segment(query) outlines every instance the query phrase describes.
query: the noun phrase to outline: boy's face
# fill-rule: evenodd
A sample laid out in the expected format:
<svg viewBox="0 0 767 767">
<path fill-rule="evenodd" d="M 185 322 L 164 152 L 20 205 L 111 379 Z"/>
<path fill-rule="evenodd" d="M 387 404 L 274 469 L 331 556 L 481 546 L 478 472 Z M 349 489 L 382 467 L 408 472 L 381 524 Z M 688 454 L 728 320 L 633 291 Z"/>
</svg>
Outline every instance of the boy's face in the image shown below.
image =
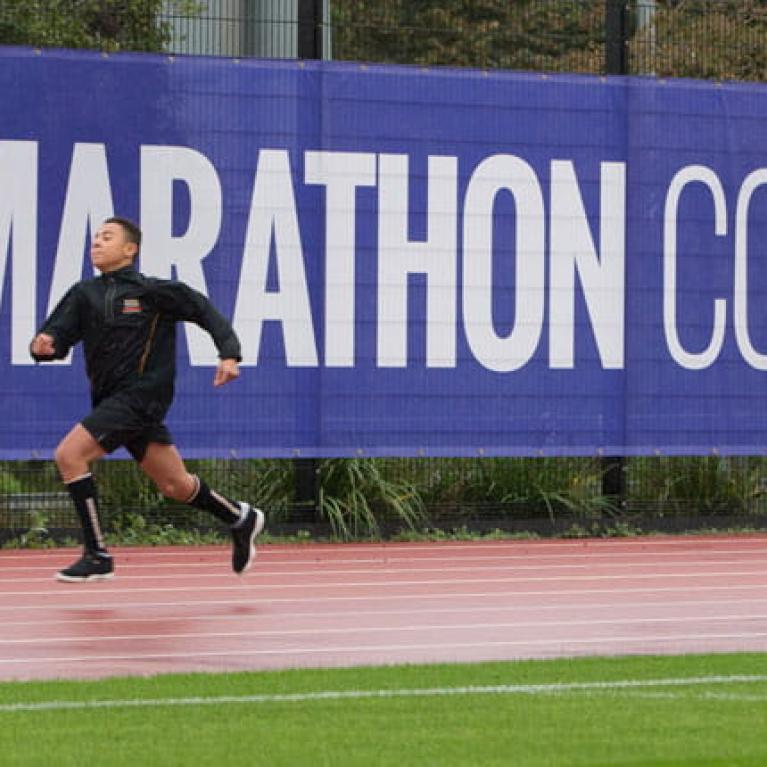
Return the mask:
<svg viewBox="0 0 767 767">
<path fill-rule="evenodd" d="M 104 223 L 96 232 L 93 239 L 90 252 L 93 266 L 103 273 L 114 271 L 132 263 L 137 251 L 136 244 L 127 240 L 125 231 L 121 225 L 116 223 Z"/>
</svg>

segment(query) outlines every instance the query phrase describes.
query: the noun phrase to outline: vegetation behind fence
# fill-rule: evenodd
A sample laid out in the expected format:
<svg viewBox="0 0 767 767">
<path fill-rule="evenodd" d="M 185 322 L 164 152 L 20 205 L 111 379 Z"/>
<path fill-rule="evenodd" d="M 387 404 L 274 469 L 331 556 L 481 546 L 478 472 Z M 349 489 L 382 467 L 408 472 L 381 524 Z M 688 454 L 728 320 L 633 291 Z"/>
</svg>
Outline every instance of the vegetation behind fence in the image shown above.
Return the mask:
<svg viewBox="0 0 767 767">
<path fill-rule="evenodd" d="M 500 0 L 330 0 L 206 0 L 4 0 L 0 6 L 0 44 L 237 56 L 296 57 L 300 24 L 315 19 L 327 58 L 418 65 L 515 69 L 602 74 L 615 72 L 608 64 L 610 48 L 620 50 L 626 74 L 762 81 L 767 74 L 767 5 L 761 0 Z M 307 15 L 304 9 L 313 5 L 315 13 Z"/>
<path fill-rule="evenodd" d="M 271 533 L 296 536 L 329 535 L 341 539 L 363 539 L 384 536 L 416 537 L 426 531 L 438 535 L 449 532 L 467 535 L 495 533 L 579 536 L 631 534 L 646 531 L 674 532 L 728 527 L 761 528 L 767 525 L 767 460 L 762 458 L 730 457 L 636 458 L 626 461 L 626 495 L 620 500 L 604 495 L 601 461 L 593 458 L 359 459 L 329 459 L 318 462 L 320 495 L 318 512 L 296 501 L 293 461 L 285 460 L 217 460 L 188 462 L 190 470 L 198 472 L 223 493 L 257 502 L 269 511 Z M 121 541 L 158 542 L 198 541 L 221 532 L 212 517 L 161 497 L 130 460 L 105 460 L 95 467 L 106 528 Z M 74 535 L 78 524 L 51 462 L 1 462 L 0 467 L 0 541 L 40 545 Z"/>
</svg>

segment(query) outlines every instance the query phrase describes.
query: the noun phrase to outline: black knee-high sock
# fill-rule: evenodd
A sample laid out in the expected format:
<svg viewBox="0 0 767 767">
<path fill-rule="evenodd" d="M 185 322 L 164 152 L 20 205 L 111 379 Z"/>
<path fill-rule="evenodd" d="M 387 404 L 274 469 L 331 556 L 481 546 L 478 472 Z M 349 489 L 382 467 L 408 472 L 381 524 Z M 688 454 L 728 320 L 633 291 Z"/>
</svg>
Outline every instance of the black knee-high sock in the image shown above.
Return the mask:
<svg viewBox="0 0 767 767">
<path fill-rule="evenodd" d="M 240 520 L 241 512 L 239 505 L 223 496 L 215 491 L 211 490 L 204 481 L 195 476 L 197 487 L 194 493 L 186 502 L 196 508 L 207 511 L 215 516 L 223 522 L 231 526 Z"/>
<path fill-rule="evenodd" d="M 106 551 L 98 514 L 98 498 L 95 483 L 90 473 L 65 484 L 74 503 L 82 527 L 85 551 L 90 553 Z"/>
</svg>

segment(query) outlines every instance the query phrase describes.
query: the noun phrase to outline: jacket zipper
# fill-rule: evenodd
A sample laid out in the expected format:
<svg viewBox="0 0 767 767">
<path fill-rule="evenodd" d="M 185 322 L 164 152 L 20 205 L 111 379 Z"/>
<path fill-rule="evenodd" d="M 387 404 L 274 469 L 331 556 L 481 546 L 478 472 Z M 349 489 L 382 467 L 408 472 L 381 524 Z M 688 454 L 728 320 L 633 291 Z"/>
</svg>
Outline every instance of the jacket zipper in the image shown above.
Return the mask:
<svg viewBox="0 0 767 767">
<path fill-rule="evenodd" d="M 116 291 L 116 284 L 114 278 L 107 278 L 107 288 L 105 296 L 105 315 L 107 320 L 110 321 L 114 319 L 114 295 Z"/>
<path fill-rule="evenodd" d="M 139 362 L 138 372 L 139 376 L 143 376 L 147 360 L 149 355 L 159 319 L 160 314 L 155 314 L 155 316 L 153 317 L 145 347 Z"/>
</svg>

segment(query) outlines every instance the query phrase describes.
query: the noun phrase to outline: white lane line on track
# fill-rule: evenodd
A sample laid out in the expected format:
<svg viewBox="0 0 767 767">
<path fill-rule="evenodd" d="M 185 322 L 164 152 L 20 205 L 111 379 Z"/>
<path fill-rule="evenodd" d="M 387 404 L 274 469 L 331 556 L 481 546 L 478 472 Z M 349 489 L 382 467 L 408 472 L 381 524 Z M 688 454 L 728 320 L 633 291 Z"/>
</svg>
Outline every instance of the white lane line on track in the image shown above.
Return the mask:
<svg viewBox="0 0 767 767">
<path fill-rule="evenodd" d="M 0 665 L 17 665 L 38 667 L 42 664 L 81 663 L 94 664 L 108 662 L 162 661 L 183 659 L 190 660 L 205 658 L 236 658 L 276 656 L 286 656 L 293 659 L 298 655 L 317 656 L 336 654 L 345 657 L 351 654 L 368 653 L 380 653 L 387 657 L 392 653 L 424 651 L 433 656 L 445 651 L 470 650 L 474 653 L 482 649 L 524 647 L 528 648 L 554 646 L 564 651 L 573 646 L 593 646 L 606 645 L 612 649 L 624 644 L 644 646 L 673 643 L 676 648 L 682 642 L 693 642 L 699 645 L 707 642 L 736 641 L 767 639 L 766 633 L 692 634 L 657 636 L 622 636 L 587 638 L 565 638 L 446 643 L 371 645 L 364 645 L 324 647 L 223 650 L 106 655 L 62 656 L 19 658 L 0 658 Z"/>
<path fill-rule="evenodd" d="M 113 600 L 101 605 L 95 598 L 101 595 L 110 596 L 114 594 L 137 593 L 153 590 L 134 590 L 127 592 L 104 589 L 101 584 L 95 584 L 93 592 L 86 586 L 76 585 L 75 590 L 89 590 L 90 601 L 83 603 L 61 604 L 62 593 L 58 589 L 41 593 L 54 599 L 53 603 L 0 605 L 0 611 L 43 610 L 50 611 L 79 610 L 90 611 L 97 610 L 170 608 L 182 606 L 215 605 L 245 605 L 253 607 L 261 607 L 272 604 L 329 603 L 361 603 L 396 601 L 422 601 L 464 598 L 537 597 L 577 597 L 587 595 L 610 595 L 622 597 L 628 594 L 666 594 L 678 592 L 688 593 L 721 591 L 728 592 L 758 590 L 762 593 L 765 588 L 764 583 L 746 584 L 737 583 L 723 585 L 709 584 L 701 586 L 684 585 L 664 587 L 647 587 L 612 589 L 563 589 L 551 590 L 468 592 L 453 591 L 441 594 L 431 592 L 399 594 L 325 595 L 314 595 L 310 597 L 275 597 L 255 596 L 245 599 L 229 600 L 223 599 L 162 602 L 123 602 L 116 604 Z M 235 590 L 222 587 L 213 589 L 163 589 L 163 591 L 208 591 Z M 65 595 L 74 594 L 73 589 Z M 22 592 L 23 597 L 30 592 Z"/>
<path fill-rule="evenodd" d="M 455 687 L 334 690 L 273 694 L 217 696 L 197 696 L 181 698 L 138 698 L 77 701 L 69 700 L 54 700 L 0 704 L 0 713 L 36 712 L 43 711 L 130 708 L 200 706 L 207 705 L 324 702 L 338 700 L 438 697 L 472 695 L 559 695 L 571 693 L 630 692 L 651 692 L 650 688 L 678 688 L 706 686 L 758 684 L 767 681 L 767 675 L 733 675 L 729 676 L 680 677 L 639 680 L 631 679 L 584 682 L 459 686 Z M 764 696 L 741 696 L 736 693 L 723 693 L 705 691 L 699 694 L 724 700 L 764 700 Z"/>
<path fill-rule="evenodd" d="M 647 618 L 544 621 L 524 621 L 479 623 L 421 624 L 394 626 L 373 626 L 361 624 L 353 627 L 334 627 L 328 628 L 312 627 L 300 629 L 258 629 L 230 632 L 193 632 L 150 634 L 135 634 L 86 636 L 28 637 L 9 639 L 0 639 L 0 646 L 65 644 L 72 643 L 83 644 L 92 643 L 99 647 L 108 642 L 135 641 L 154 641 L 190 639 L 229 639 L 246 638 L 251 639 L 277 637 L 304 637 L 382 633 L 449 631 L 485 631 L 497 629 L 542 629 L 587 627 L 621 627 L 631 625 L 679 624 L 692 623 L 696 625 L 724 621 L 744 623 L 754 621 L 767 622 L 767 614 L 753 616 L 731 615 L 701 617 L 697 616 L 678 618 Z"/>
<path fill-rule="evenodd" d="M 767 548 L 741 551 L 708 549 L 704 551 L 662 552 L 649 552 L 645 554 L 638 552 L 607 552 L 603 553 L 585 552 L 559 555 L 515 554 L 484 556 L 438 557 L 431 556 L 415 557 L 391 557 L 387 556 L 364 558 L 301 559 L 280 561 L 264 561 L 259 552 L 259 565 L 270 569 L 283 567 L 324 568 L 329 566 L 356 565 L 402 566 L 411 563 L 437 563 L 444 562 L 469 567 L 471 562 L 540 562 L 545 565 L 555 567 L 582 566 L 581 559 L 599 566 L 607 566 L 614 560 L 621 560 L 615 564 L 628 567 L 639 565 L 672 564 L 685 565 L 687 559 L 693 558 L 697 562 L 715 563 L 711 556 L 738 556 L 738 562 L 742 562 L 742 556 L 749 561 L 767 562 Z M 122 551 L 116 554 L 116 559 L 132 569 L 170 569 L 179 568 L 216 569 L 226 562 L 226 557 L 188 562 L 137 562 L 135 557 Z M 56 557 L 55 564 L 47 562 L 31 565 L 12 565 L 2 567 L 4 573 L 15 572 L 42 571 L 49 572 L 52 568 L 69 564 L 73 555 Z M 549 560 L 564 560 L 570 563 L 548 565 Z M 20 556 L 16 559 L 29 562 L 29 558 Z M 285 572 L 280 569 L 273 572 Z"/>
<path fill-rule="evenodd" d="M 262 544 L 258 552 L 271 559 L 299 553 L 321 558 L 323 554 L 331 554 L 330 559 L 339 559 L 338 552 L 357 552 L 386 554 L 436 551 L 453 552 L 470 551 L 474 552 L 515 549 L 527 549 L 531 557 L 541 550 L 550 549 L 562 550 L 575 549 L 577 553 L 587 554 L 606 549 L 643 549 L 646 554 L 656 547 L 662 550 L 675 546 L 682 551 L 699 550 L 708 551 L 712 546 L 739 547 L 745 551 L 753 550 L 754 546 L 767 546 L 767 536 L 762 535 L 723 537 L 714 536 L 690 537 L 670 536 L 666 539 L 650 537 L 631 539 L 581 539 L 574 541 L 523 541 L 513 540 L 491 543 L 480 541 L 415 544 L 376 544 L 310 544 L 287 547 L 276 544 Z M 228 546 L 199 546 L 173 551 L 173 547 L 142 549 L 116 546 L 113 551 L 123 556 L 157 558 L 198 558 L 228 551 Z M 0 562 L 14 558 L 43 559 L 77 555 L 76 549 L 51 549 L 43 551 L 28 551 L 23 554 L 0 552 Z"/>
<path fill-rule="evenodd" d="M 164 614 L 157 616 L 140 615 L 124 616 L 105 615 L 103 609 L 89 608 L 90 615 L 59 616 L 58 612 L 69 612 L 70 608 L 56 608 L 52 616 L 40 619 L 22 620 L 3 620 L 2 627 L 65 626 L 94 623 L 99 626 L 126 623 L 134 624 L 179 621 L 237 621 L 248 620 L 293 621 L 299 619 L 339 619 L 365 616 L 386 617 L 420 615 L 503 613 L 543 612 L 576 610 L 580 613 L 591 610 L 616 610 L 616 602 L 588 603 L 580 604 L 575 607 L 560 603 L 552 604 L 518 605 L 506 603 L 495 605 L 478 605 L 470 607 L 421 607 L 413 609 L 360 609 L 356 606 L 354 611 L 313 611 L 272 613 L 261 610 L 250 614 L 218 612 L 189 614 L 167 613 L 167 607 L 207 607 L 254 606 L 251 601 L 142 604 L 130 606 L 126 610 L 138 609 L 145 613 L 149 608 L 162 609 Z M 691 607 L 701 608 L 722 606 L 726 607 L 767 605 L 767 597 L 747 599 L 698 600 L 663 601 L 658 603 L 638 602 L 621 602 L 620 610 L 674 610 Z M 494 595 L 480 594 L 475 596 L 486 599 Z M 747 619 L 752 616 L 745 614 L 737 616 Z M 120 606 L 119 611 L 126 611 L 125 607 Z"/>
<path fill-rule="evenodd" d="M 249 572 L 245 582 L 256 580 L 273 582 L 290 581 L 310 582 L 326 579 L 363 581 L 369 579 L 439 577 L 445 574 L 456 574 L 465 577 L 471 574 L 509 576 L 568 578 L 601 577 L 631 577 L 635 572 L 639 578 L 667 573 L 676 577 L 707 575 L 711 571 L 720 574 L 725 570 L 745 574 L 767 574 L 767 557 L 759 560 L 746 560 L 740 559 L 711 561 L 699 560 L 694 563 L 668 562 L 551 565 L 547 564 L 481 564 L 465 565 L 458 563 L 441 567 L 401 567 L 383 563 L 379 566 L 350 569 L 308 568 L 303 570 L 277 571 L 256 565 Z M 116 562 L 115 575 L 122 582 L 140 583 L 147 581 L 169 582 L 175 580 L 201 581 L 207 579 L 217 580 L 224 579 L 236 580 L 228 562 L 208 568 L 184 569 L 172 566 L 165 569 L 141 568 Z M 0 587 L 54 582 L 56 572 L 63 568 L 57 567 L 20 570 L 0 567 Z"/>
<path fill-rule="evenodd" d="M 388 562 L 379 562 L 377 567 L 346 569 L 329 569 L 316 566 L 311 572 L 305 569 L 297 571 L 275 571 L 266 566 L 253 571 L 260 578 L 286 578 L 295 577 L 367 575 L 427 574 L 465 572 L 504 572 L 509 571 L 526 572 L 563 570 L 632 569 L 652 567 L 659 568 L 683 568 L 692 575 L 697 573 L 697 568 L 729 566 L 754 566 L 754 572 L 767 572 L 767 557 L 756 559 L 698 559 L 694 562 L 676 562 L 664 560 L 641 562 L 620 562 L 600 563 L 590 562 L 563 564 L 534 563 L 528 564 L 466 564 L 462 561 L 447 567 L 400 567 Z M 216 564 L 197 568 L 205 572 L 190 571 L 187 564 L 183 572 L 157 572 L 157 568 L 147 564 L 146 568 L 128 565 L 118 568 L 121 580 L 165 580 L 189 578 L 231 578 L 232 573 L 225 569 L 227 564 Z M 3 569 L 3 583 L 34 583 L 50 581 L 52 568 L 12 568 Z M 11 572 L 30 572 L 46 572 L 46 577 L 10 577 Z M 165 564 L 160 566 L 169 570 L 182 566 Z M 134 570 L 149 570 L 147 575 L 134 574 Z"/>
<path fill-rule="evenodd" d="M 701 573 L 663 573 L 583 575 L 494 578 L 475 578 L 432 580 L 393 580 L 318 582 L 305 581 L 297 583 L 260 584 L 257 573 L 252 573 L 250 581 L 243 579 L 239 586 L 257 591 L 267 589 L 318 589 L 385 588 L 411 586 L 449 586 L 470 584 L 535 583 L 614 581 L 634 581 L 678 579 L 716 579 L 755 576 L 762 576 L 767 586 L 767 570 L 751 571 L 738 571 L 731 570 Z M 232 590 L 235 585 L 211 586 L 192 586 L 112 589 L 99 584 L 99 594 L 127 594 L 195 591 L 204 592 Z M 48 596 L 56 594 L 72 593 L 70 588 L 81 589 L 87 584 L 61 584 L 56 590 L 34 591 L 0 591 L 0 599 L 9 596 Z M 233 576 L 228 574 L 231 581 Z"/>
</svg>

